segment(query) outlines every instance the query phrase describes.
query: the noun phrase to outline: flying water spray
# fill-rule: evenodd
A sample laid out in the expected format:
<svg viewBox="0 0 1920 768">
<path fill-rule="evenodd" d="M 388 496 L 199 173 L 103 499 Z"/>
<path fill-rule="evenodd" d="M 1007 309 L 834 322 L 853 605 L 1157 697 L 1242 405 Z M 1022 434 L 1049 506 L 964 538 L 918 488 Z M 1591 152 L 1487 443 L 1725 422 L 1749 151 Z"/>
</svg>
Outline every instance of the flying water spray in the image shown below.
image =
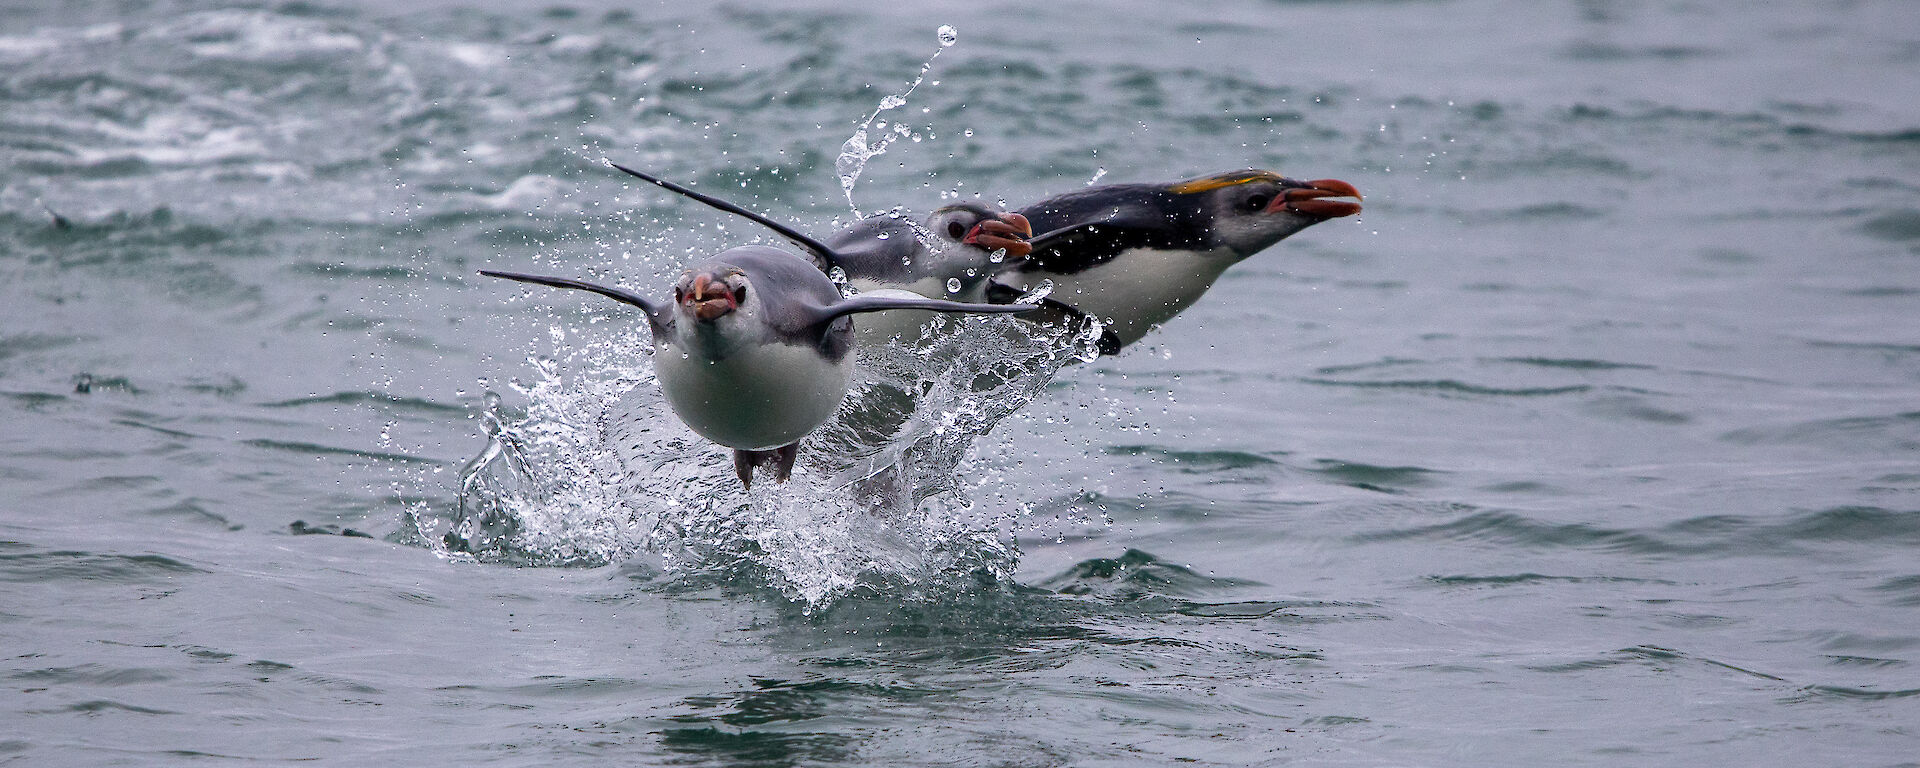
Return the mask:
<svg viewBox="0 0 1920 768">
<path fill-rule="evenodd" d="M 864 217 L 853 197 L 853 190 L 868 161 L 886 152 L 888 147 L 898 139 L 912 136 L 912 129 L 904 123 L 896 121 L 889 127 L 883 120 L 877 130 L 875 124 L 881 114 L 906 105 L 907 99 L 924 81 L 934 62 L 944 50 L 956 44 L 958 39 L 957 29 L 949 25 L 941 25 L 937 31 L 939 46 L 922 65 L 916 78 L 902 91 L 885 97 L 844 143 L 836 160 L 836 172 L 848 202 L 856 217 Z"/>
</svg>

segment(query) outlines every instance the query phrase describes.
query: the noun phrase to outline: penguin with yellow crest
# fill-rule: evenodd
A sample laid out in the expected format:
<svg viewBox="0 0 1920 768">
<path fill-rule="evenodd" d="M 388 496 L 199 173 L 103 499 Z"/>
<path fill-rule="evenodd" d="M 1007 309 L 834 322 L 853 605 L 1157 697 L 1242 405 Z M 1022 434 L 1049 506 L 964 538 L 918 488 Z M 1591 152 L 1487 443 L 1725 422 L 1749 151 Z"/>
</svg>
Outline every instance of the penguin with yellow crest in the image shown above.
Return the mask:
<svg viewBox="0 0 1920 768">
<path fill-rule="evenodd" d="M 1055 288 L 1042 304 L 1060 315 L 1092 316 L 1105 325 L 1100 351 L 1111 355 L 1194 304 L 1229 267 L 1317 223 L 1360 213 L 1360 193 L 1351 183 L 1331 179 L 1298 181 L 1267 170 L 1247 169 L 1171 183 L 1103 185 L 1043 200 L 1018 210 L 1036 232 L 1027 257 L 1010 261 L 994 277 L 993 301 L 1010 301 L 1050 280 Z"/>
</svg>

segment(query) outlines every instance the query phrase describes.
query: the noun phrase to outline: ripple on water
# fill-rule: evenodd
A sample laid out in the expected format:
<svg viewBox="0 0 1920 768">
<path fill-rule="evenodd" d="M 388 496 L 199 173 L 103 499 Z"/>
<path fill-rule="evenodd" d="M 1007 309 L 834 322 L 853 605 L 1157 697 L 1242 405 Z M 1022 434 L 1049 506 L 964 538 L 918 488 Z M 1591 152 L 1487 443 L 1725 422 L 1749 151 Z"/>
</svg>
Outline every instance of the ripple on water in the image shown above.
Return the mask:
<svg viewBox="0 0 1920 768">
<path fill-rule="evenodd" d="M 292 441 L 263 438 L 256 438 L 239 441 L 244 445 L 268 450 L 308 455 L 327 455 L 366 459 L 372 462 L 386 462 L 395 465 L 426 465 L 439 466 L 445 462 L 434 458 L 398 453 L 331 446 L 303 441 Z"/>
<path fill-rule="evenodd" d="M 1768 556 L 1805 554 L 1824 545 L 1903 547 L 1920 544 L 1920 512 L 1901 512 L 1874 507 L 1846 506 L 1798 513 L 1772 519 L 1733 515 L 1708 515 L 1640 528 L 1613 528 L 1583 522 L 1561 523 L 1538 520 L 1516 512 L 1477 509 L 1445 523 L 1358 534 L 1351 538 L 1360 542 L 1423 539 L 1462 541 L 1529 549 L 1573 548 L 1641 555 L 1674 556 Z"/>
<path fill-rule="evenodd" d="M 1860 226 L 1862 232 L 1877 239 L 1892 242 L 1908 242 L 1920 239 L 1920 210 L 1904 209 L 1880 214 L 1864 222 Z"/>
<path fill-rule="evenodd" d="M 1920 451 L 1920 411 L 1893 414 L 1854 416 L 1804 421 L 1786 424 L 1749 427 L 1724 433 L 1720 439 L 1733 443 L 1747 445 L 1814 445 L 1843 447 L 1847 452 L 1880 455 Z"/>
<path fill-rule="evenodd" d="M 46 550 L 14 542 L 0 543 L 0 581 L 23 582 L 99 582 L 129 584 L 167 581 L 181 575 L 209 573 L 199 567 L 166 556 L 147 554 L 136 555 L 108 554 L 68 550 Z"/>
<path fill-rule="evenodd" d="M 1600 396 L 1583 405 L 1583 410 L 1608 419 L 1628 420 L 1663 425 L 1679 425 L 1691 422 L 1693 417 L 1685 413 L 1659 407 L 1653 404 L 1645 397 L 1633 395 Z"/>
<path fill-rule="evenodd" d="M 1679 650 L 1649 645 L 1640 645 L 1614 651 L 1599 657 L 1555 664 L 1531 665 L 1530 669 L 1547 673 L 1563 673 L 1580 672 L 1622 666 L 1637 666 L 1663 671 L 1679 666 L 1694 666 L 1703 668 L 1723 670 L 1766 681 L 1784 681 L 1780 677 Z"/>
<path fill-rule="evenodd" d="M 370 406 L 378 408 L 385 412 L 391 410 L 437 417 L 464 416 L 468 411 L 466 406 L 434 401 L 422 398 L 398 396 L 370 390 L 338 392 L 264 403 L 260 407 L 279 409 L 288 409 L 318 406 Z"/>
<path fill-rule="evenodd" d="M 1618 370 L 1652 370 L 1655 366 L 1633 363 L 1626 363 L 1595 359 L 1531 357 L 1486 358 L 1490 361 L 1558 369 L 1589 371 Z"/>
<path fill-rule="evenodd" d="M 1143 456 L 1174 471 L 1186 474 L 1211 474 L 1229 472 L 1237 470 L 1276 466 L 1279 462 L 1261 454 L 1230 450 L 1194 451 L 1147 445 L 1121 445 L 1105 448 L 1106 454 L 1120 456 Z"/>
<path fill-rule="evenodd" d="M 1909 607 L 1920 606 L 1920 574 L 1891 578 L 1873 588 L 1874 591 L 1886 595 L 1888 603 L 1896 606 Z"/>
<path fill-rule="evenodd" d="M 1438 471 L 1416 466 L 1381 466 L 1331 459 L 1316 460 L 1316 466 L 1308 471 L 1338 484 L 1360 489 L 1392 494 L 1403 494 L 1410 490 L 1431 484 L 1431 477 Z"/>
<path fill-rule="evenodd" d="M 1317 378 L 1301 378 L 1300 382 L 1321 386 L 1387 390 L 1403 390 L 1445 396 L 1545 397 L 1588 392 L 1595 388 L 1590 385 L 1575 385 L 1552 387 L 1499 387 L 1473 384 L 1451 379 L 1391 380 L 1344 380 Z"/>
<path fill-rule="evenodd" d="M 1880 701 L 1906 699 L 1920 697 L 1920 688 L 1906 689 L 1877 689 L 1832 685 L 1813 685 L 1802 688 L 1795 695 L 1782 698 L 1782 703 L 1792 704 L 1826 700 L 1851 701 Z"/>
<path fill-rule="evenodd" d="M 1432 576 L 1426 577 L 1426 582 L 1440 587 L 1457 588 L 1496 588 L 1545 584 L 1581 584 L 1644 583 L 1670 585 L 1675 583 L 1667 580 L 1612 576 L 1573 576 L 1530 573 L 1476 576 L 1464 575 Z"/>
<path fill-rule="evenodd" d="M 64 684 L 74 684 L 112 687 L 163 682 L 175 679 L 174 675 L 158 669 L 148 668 L 111 667 L 99 664 L 84 664 L 71 667 L 46 668 L 19 672 L 9 675 L 9 679 L 33 683 L 36 687 Z"/>
<path fill-rule="evenodd" d="M 1161 561 L 1149 553 L 1130 548 L 1117 558 L 1095 558 L 1078 563 L 1061 573 L 1038 582 L 1038 586 L 1063 594 L 1111 599 L 1136 599 L 1150 595 L 1192 597 L 1222 590 L 1261 585 L 1249 580 L 1203 576 L 1187 567 Z"/>
<path fill-rule="evenodd" d="M 180 711 L 141 706 L 110 700 L 96 699 L 78 702 L 54 708 L 31 710 L 24 711 L 32 715 L 85 714 L 89 715 L 103 713 L 121 712 L 144 715 L 176 715 L 184 714 Z"/>
<path fill-rule="evenodd" d="M 96 340 L 96 337 L 80 335 L 62 335 L 38 333 L 26 333 L 11 335 L 0 335 L 0 362 L 14 357 L 58 349 Z"/>
</svg>

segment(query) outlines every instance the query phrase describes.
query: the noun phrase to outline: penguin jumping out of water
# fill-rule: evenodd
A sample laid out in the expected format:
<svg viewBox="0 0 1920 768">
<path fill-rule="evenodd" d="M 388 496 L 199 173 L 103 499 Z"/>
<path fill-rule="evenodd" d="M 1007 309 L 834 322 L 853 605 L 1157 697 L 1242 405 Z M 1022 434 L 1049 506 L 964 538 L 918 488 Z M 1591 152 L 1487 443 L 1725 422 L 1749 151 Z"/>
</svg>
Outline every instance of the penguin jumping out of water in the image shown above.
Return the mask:
<svg viewBox="0 0 1920 768">
<path fill-rule="evenodd" d="M 1297 181 L 1269 171 L 1253 169 L 1211 175 L 1171 184 L 1124 184 L 1100 186 L 1043 200 L 1018 211 L 1041 234 L 1032 239 L 1032 251 L 1025 259 L 1011 260 L 995 275 L 990 300 L 1009 301 L 1051 280 L 1055 288 L 1042 304 L 1056 311 L 1051 314 L 1093 316 L 1106 325 L 1100 352 L 1112 355 L 1195 303 L 1228 267 L 1316 223 L 1361 212 L 1359 203 L 1334 198 L 1362 199 L 1355 186 L 1339 180 Z"/>
<path fill-rule="evenodd" d="M 824 241 L 835 250 L 849 287 L 862 294 L 915 295 L 969 302 L 986 302 L 989 279 L 1005 263 L 1023 258 L 1030 252 L 1031 224 L 1022 216 L 974 201 L 940 207 L 918 224 L 908 217 L 890 213 L 871 216 L 830 236 Z M 925 312 L 896 312 L 874 318 L 879 322 L 862 322 L 856 330 L 863 344 L 884 343 L 895 337 L 912 342 L 933 315 Z"/>
<path fill-rule="evenodd" d="M 824 239 L 824 249 L 813 249 L 818 266 L 824 273 L 839 269 L 849 287 L 863 295 L 937 298 L 976 303 L 986 302 L 990 278 L 1006 264 L 1017 261 L 1029 254 L 1032 227 L 1025 217 L 974 201 L 940 207 L 920 223 L 898 213 L 883 213 L 868 217 Z M 931 316 L 929 312 L 907 311 L 886 314 L 858 323 L 856 332 L 863 344 L 878 344 L 900 336 L 910 341 Z M 614 168 L 717 209 L 751 219 L 791 239 L 805 236 L 744 207 L 615 163 Z"/>
<path fill-rule="evenodd" d="M 979 313 L 1021 312 L 1035 309 L 1032 305 L 972 304 L 913 296 L 842 296 L 827 275 L 804 258 L 774 247 L 749 245 L 729 249 L 685 271 L 674 286 L 672 305 L 665 305 L 635 293 L 564 278 L 485 270 L 482 275 L 559 288 L 584 290 L 635 306 L 645 313 L 653 335 L 656 372 L 669 405 L 686 424 L 703 437 L 734 450 L 735 473 L 748 488 L 754 466 L 769 466 L 777 482 L 787 479 L 797 455 L 797 442 L 829 419 L 847 394 L 852 368 L 853 314 L 903 309 Z M 804 234 L 747 213 L 822 259 L 831 263 L 836 253 Z"/>
</svg>

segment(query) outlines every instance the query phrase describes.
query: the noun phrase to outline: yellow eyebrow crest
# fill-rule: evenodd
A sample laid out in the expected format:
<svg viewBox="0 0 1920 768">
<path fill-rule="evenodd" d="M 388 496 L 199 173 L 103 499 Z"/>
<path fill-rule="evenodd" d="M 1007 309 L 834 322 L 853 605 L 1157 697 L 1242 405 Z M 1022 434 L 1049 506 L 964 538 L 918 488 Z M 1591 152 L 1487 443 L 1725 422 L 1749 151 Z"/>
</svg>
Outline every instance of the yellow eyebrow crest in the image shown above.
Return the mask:
<svg viewBox="0 0 1920 768">
<path fill-rule="evenodd" d="M 1173 185 L 1170 190 L 1177 194 L 1193 194 L 1258 181 L 1279 181 L 1283 178 L 1277 173 L 1261 170 L 1245 170 L 1218 174 L 1196 178 Z"/>
</svg>

